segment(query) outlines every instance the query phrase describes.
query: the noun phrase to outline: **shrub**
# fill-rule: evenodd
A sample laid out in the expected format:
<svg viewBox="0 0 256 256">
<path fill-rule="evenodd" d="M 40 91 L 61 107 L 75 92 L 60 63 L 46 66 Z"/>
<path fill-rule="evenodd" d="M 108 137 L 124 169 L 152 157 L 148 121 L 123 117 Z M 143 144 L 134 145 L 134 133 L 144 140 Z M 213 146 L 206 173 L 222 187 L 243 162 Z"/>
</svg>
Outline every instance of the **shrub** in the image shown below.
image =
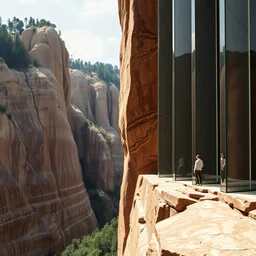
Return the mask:
<svg viewBox="0 0 256 256">
<path fill-rule="evenodd" d="M 37 27 L 33 26 L 32 29 L 33 32 L 35 33 L 37 31 Z"/>
<path fill-rule="evenodd" d="M 5 112 L 6 114 L 6 107 L 2 105 L 0 105 L 0 113 L 4 114 Z"/>
<path fill-rule="evenodd" d="M 96 229 L 91 235 L 84 236 L 82 239 L 73 239 L 71 244 L 61 253 L 61 256 L 68 256 L 72 255 L 81 256 L 106 256 L 104 255 L 113 256 L 117 256 L 117 218 L 115 218 L 111 220 L 111 222 L 106 224 L 101 230 Z"/>
<path fill-rule="evenodd" d="M 0 56 L 8 66 L 10 68 L 14 69 L 18 69 L 27 68 L 29 65 L 29 61 L 28 54 L 25 49 L 23 43 L 20 38 L 18 34 L 16 34 L 14 38 L 12 37 L 14 36 L 10 35 L 5 27 L 0 27 Z"/>
</svg>

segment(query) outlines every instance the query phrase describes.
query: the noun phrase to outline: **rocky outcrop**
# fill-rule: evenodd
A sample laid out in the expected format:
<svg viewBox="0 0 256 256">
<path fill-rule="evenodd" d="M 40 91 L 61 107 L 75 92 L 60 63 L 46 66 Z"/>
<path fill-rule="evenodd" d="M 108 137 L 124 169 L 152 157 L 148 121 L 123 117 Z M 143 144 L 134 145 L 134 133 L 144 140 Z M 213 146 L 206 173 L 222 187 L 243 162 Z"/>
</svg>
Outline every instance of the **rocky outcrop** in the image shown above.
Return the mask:
<svg viewBox="0 0 256 256">
<path fill-rule="evenodd" d="M 70 69 L 71 87 L 71 103 L 75 105 L 84 115 L 85 117 L 95 123 L 95 120 L 91 109 L 94 92 L 92 87 L 89 83 L 89 81 L 86 76 L 82 72 L 78 70 L 74 70 Z"/>
<path fill-rule="evenodd" d="M 112 159 L 110 150 L 107 144 L 106 140 L 96 127 L 92 126 L 89 126 L 82 112 L 78 109 L 70 105 L 71 123 L 72 132 L 78 148 L 79 158 L 83 162 L 82 164 L 88 176 L 96 185 L 104 190 L 112 190 L 115 188 L 114 171 Z"/>
<path fill-rule="evenodd" d="M 119 12 L 122 31 L 122 38 L 120 54 L 121 65 L 120 67 L 121 85 L 119 110 L 120 108 L 119 123 L 121 137 L 125 155 L 124 166 L 124 172 L 121 190 L 120 209 L 118 225 L 118 254 L 122 256 L 126 246 L 127 237 L 130 229 L 129 222 L 129 218 L 138 174 L 157 173 L 157 23 L 157 0 L 142 0 L 138 1 L 132 0 L 118 0 Z"/>
<path fill-rule="evenodd" d="M 155 175 L 141 175 L 138 180 L 132 206 L 129 225 L 130 229 L 125 249 L 123 255 L 149 256 L 163 255 L 161 256 L 176 255 L 225 255 L 255 255 L 256 251 L 256 242 L 254 238 L 256 234 L 256 222 L 254 218 L 256 206 L 254 201 L 248 199 L 230 195 L 226 198 L 226 194 L 222 193 L 202 187 L 185 186 L 181 183 L 173 182 L 169 179 L 160 178 Z"/>
<path fill-rule="evenodd" d="M 0 197 L 0 256 L 21 255 L 48 255 L 59 254 L 64 247 L 75 237 L 80 237 L 91 232 L 96 228 L 97 222 L 82 180 L 82 173 L 78 157 L 77 148 L 73 138 L 70 126 L 67 119 L 66 105 L 69 101 L 68 92 L 69 92 L 68 83 L 69 76 L 65 71 L 64 63 L 62 57 L 66 56 L 61 45 L 56 45 L 54 33 L 51 29 L 42 28 L 35 33 L 30 30 L 24 32 L 23 39 L 30 34 L 31 38 L 24 43 L 30 50 L 31 59 L 34 55 L 38 62 L 47 65 L 51 65 L 54 70 L 54 74 L 46 68 L 32 68 L 24 72 L 10 71 L 5 64 L 0 63 L 0 105 L 4 107 L 0 114 L 0 172 L 1 176 Z M 41 49 L 46 49 L 47 58 L 40 54 Z M 57 54 L 51 61 L 52 55 Z"/>
<path fill-rule="evenodd" d="M 50 69 L 58 81 L 58 85 L 57 89 L 61 96 L 65 99 L 66 105 L 67 110 L 69 106 L 70 94 L 70 88 L 69 61 L 69 55 L 64 43 L 53 28 L 49 27 L 43 27 L 41 28 L 29 28 L 24 31 L 21 36 L 25 47 L 29 54 L 30 59 L 33 64 L 42 67 L 46 67 Z"/>
<path fill-rule="evenodd" d="M 117 130 L 118 116 L 118 105 L 119 91 L 113 84 L 107 87 L 106 83 L 101 81 L 90 84 L 88 81 L 88 77 L 78 70 L 70 70 L 71 82 L 71 102 L 82 111 L 80 113 L 76 108 L 72 108 L 71 117 L 71 126 L 77 128 L 73 129 L 75 139 L 79 145 L 78 148 L 79 154 L 86 167 L 88 174 L 99 187 L 103 189 L 112 190 L 116 187 L 120 187 L 123 170 L 123 148 L 122 148 L 120 136 Z M 94 127 L 90 127 L 87 129 L 81 129 L 86 122 L 86 118 L 95 123 Z M 79 139 L 82 135 L 86 139 Z M 101 131 L 104 133 L 105 137 L 102 135 Z"/>
</svg>

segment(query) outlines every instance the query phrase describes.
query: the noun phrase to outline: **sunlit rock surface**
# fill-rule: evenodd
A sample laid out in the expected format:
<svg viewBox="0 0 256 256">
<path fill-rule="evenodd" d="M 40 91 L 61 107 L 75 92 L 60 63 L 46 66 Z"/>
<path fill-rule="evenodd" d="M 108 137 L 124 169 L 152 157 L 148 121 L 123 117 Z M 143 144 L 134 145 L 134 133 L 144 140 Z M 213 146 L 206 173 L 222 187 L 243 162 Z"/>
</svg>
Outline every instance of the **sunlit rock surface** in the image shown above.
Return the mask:
<svg viewBox="0 0 256 256">
<path fill-rule="evenodd" d="M 138 179 L 131 211 L 129 224 L 130 230 L 127 239 L 125 250 L 122 255 L 151 256 L 165 256 L 174 255 L 197 256 L 210 255 L 208 256 L 223 255 L 225 256 L 240 255 L 252 256 L 256 254 L 256 223 L 255 219 L 256 200 L 229 195 L 203 187 L 185 186 L 181 183 L 174 182 L 169 179 L 164 179 L 154 175 L 141 175 Z M 247 216 L 249 210 L 249 216 Z"/>
<path fill-rule="evenodd" d="M 70 94 L 70 83 L 69 66 L 68 62 L 69 58 L 69 54 L 66 48 L 64 43 L 53 28 L 49 27 L 36 28 L 38 29 L 30 28 L 26 29 L 22 34 L 21 37 L 25 47 L 29 54 L 30 60 L 34 65 L 38 65 L 42 67 L 46 67 L 52 71 L 58 82 L 57 90 L 61 96 L 65 99 L 66 106 L 67 110 L 69 106 Z"/>
<path fill-rule="evenodd" d="M 119 126 L 125 155 L 124 166 L 124 173 L 122 182 L 118 232 L 118 254 L 122 256 L 125 249 L 127 237 L 130 230 L 129 219 L 137 178 L 139 174 L 155 174 L 157 171 L 157 23 L 157 0 L 142 0 L 138 1 L 132 0 L 119 0 L 119 13 L 122 32 L 122 37 L 120 53 L 120 68 L 121 84 L 119 106 L 120 111 L 119 120 Z"/>
</svg>

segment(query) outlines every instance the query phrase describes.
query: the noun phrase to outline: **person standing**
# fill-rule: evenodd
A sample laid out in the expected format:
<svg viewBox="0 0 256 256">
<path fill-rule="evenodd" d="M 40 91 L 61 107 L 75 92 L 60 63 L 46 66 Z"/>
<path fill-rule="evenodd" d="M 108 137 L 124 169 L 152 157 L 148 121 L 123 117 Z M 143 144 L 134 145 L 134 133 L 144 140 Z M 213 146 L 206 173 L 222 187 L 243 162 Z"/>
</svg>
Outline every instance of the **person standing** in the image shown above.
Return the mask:
<svg viewBox="0 0 256 256">
<path fill-rule="evenodd" d="M 224 153 L 221 153 L 220 163 L 221 173 L 220 171 L 221 177 L 221 181 L 224 182 L 225 180 L 225 170 L 226 162 L 225 158 Z"/>
<path fill-rule="evenodd" d="M 202 169 L 204 165 L 203 166 L 203 162 L 198 154 L 197 156 L 196 154 L 196 159 L 194 167 L 194 173 L 196 177 L 196 183 L 197 183 L 196 185 L 202 186 L 202 174 L 201 176 Z"/>
<path fill-rule="evenodd" d="M 178 161 L 178 172 L 180 175 L 184 175 L 185 173 L 184 172 L 185 162 L 182 154 L 180 158 Z"/>
</svg>

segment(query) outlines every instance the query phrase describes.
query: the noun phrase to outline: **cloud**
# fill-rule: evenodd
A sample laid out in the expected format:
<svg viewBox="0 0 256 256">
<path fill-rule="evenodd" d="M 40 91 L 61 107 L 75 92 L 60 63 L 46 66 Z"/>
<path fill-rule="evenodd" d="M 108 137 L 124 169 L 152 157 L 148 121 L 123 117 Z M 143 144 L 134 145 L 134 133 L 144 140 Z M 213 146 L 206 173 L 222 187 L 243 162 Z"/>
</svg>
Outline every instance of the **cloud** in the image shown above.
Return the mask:
<svg viewBox="0 0 256 256">
<path fill-rule="evenodd" d="M 72 54 L 73 58 L 79 58 L 83 60 L 89 60 L 93 62 L 98 61 L 102 59 L 104 54 L 103 47 L 103 42 L 100 37 L 95 36 L 94 37 L 90 31 L 86 31 L 79 29 L 75 30 L 66 31 L 65 33 L 62 37 L 65 42 L 67 48 L 71 57 Z"/>
<path fill-rule="evenodd" d="M 23 5 L 32 5 L 30 4 L 34 5 L 35 3 L 35 1 L 33 0 L 18 0 L 19 3 Z"/>
<path fill-rule="evenodd" d="M 83 8 L 84 12 L 83 14 L 86 16 L 93 16 L 93 17 L 102 15 L 106 14 L 110 14 L 114 11 L 115 13 L 117 4 L 116 0 L 86 0 Z"/>
</svg>

